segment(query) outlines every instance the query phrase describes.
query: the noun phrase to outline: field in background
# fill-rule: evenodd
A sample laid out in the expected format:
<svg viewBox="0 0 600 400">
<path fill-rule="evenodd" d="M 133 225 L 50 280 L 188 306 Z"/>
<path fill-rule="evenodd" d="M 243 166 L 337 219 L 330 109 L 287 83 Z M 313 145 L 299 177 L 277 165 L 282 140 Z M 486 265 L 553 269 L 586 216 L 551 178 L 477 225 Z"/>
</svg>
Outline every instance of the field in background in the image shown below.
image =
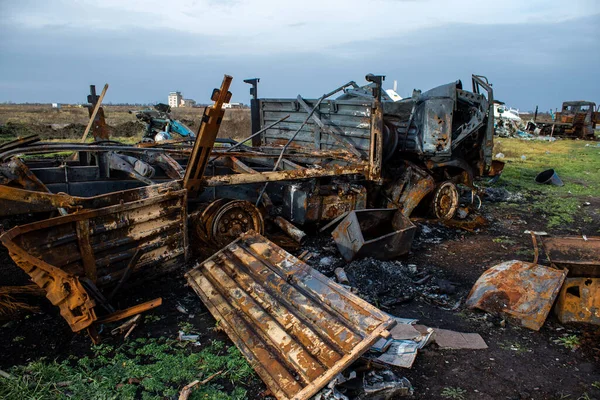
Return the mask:
<svg viewBox="0 0 600 400">
<path fill-rule="evenodd" d="M 0 106 L 0 142 L 4 142 L 32 134 L 39 134 L 42 139 L 76 139 L 81 137 L 89 120 L 87 108 L 73 106 L 63 106 L 60 110 L 52 109 L 51 105 L 23 105 L 5 104 Z M 143 125 L 137 121 L 135 114 L 128 112 L 139 110 L 146 107 L 124 106 L 104 106 L 104 111 L 107 123 L 111 128 L 111 137 L 136 137 L 141 138 Z M 233 110 L 226 110 L 219 137 L 232 138 L 242 138 L 250 135 L 250 109 L 235 109 Z M 204 108 L 177 108 L 172 111 L 172 117 L 181 121 L 193 130 L 197 130 Z"/>
</svg>

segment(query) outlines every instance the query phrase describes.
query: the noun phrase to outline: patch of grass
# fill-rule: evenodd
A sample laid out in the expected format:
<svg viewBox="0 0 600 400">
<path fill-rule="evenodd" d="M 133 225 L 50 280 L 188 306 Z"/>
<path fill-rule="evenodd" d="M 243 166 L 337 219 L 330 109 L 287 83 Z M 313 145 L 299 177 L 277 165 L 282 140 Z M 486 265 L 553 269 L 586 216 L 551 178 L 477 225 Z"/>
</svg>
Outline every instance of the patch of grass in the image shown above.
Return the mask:
<svg viewBox="0 0 600 400">
<path fill-rule="evenodd" d="M 566 227 L 574 223 L 578 214 L 585 212 L 580 209 L 581 202 L 600 194 L 600 147 L 597 147 L 597 142 L 576 140 L 559 140 L 553 143 L 541 141 L 525 141 L 517 139 L 496 139 L 494 153 L 502 152 L 505 156 L 506 165 L 499 183 L 504 186 L 510 191 L 527 193 L 531 210 L 547 220 L 547 226 L 549 230 Z M 566 185 L 562 187 L 534 183 L 534 179 L 538 173 L 550 168 L 554 169 Z M 525 159 L 520 158 L 524 155 Z"/>
<path fill-rule="evenodd" d="M 163 318 L 159 317 L 161 316 L 148 314 L 144 316 L 144 323 L 148 323 L 157 322 L 161 320 Z"/>
<path fill-rule="evenodd" d="M 592 383 L 592 387 L 597 388 L 595 389 L 600 389 L 600 381 L 596 381 Z"/>
<path fill-rule="evenodd" d="M 580 200 L 574 198 L 547 198 L 539 201 L 533 204 L 533 208 L 536 213 L 540 215 L 546 215 L 547 219 L 547 225 L 548 229 L 554 229 L 563 227 L 571 224 L 575 221 L 575 217 L 579 209 Z"/>
<path fill-rule="evenodd" d="M 571 350 L 575 350 L 580 347 L 580 342 L 579 338 L 575 335 L 567 335 L 569 336 L 564 336 L 554 340 L 554 342 L 563 346 Z"/>
<path fill-rule="evenodd" d="M 185 334 L 191 334 L 195 332 L 195 328 L 194 325 L 188 322 L 182 322 L 180 323 L 179 324 L 179 329 Z"/>
<path fill-rule="evenodd" d="M 442 390 L 441 395 L 442 397 L 447 398 L 458 400 L 464 400 L 467 392 L 463 389 L 459 387 L 446 387 Z"/>
<path fill-rule="evenodd" d="M 251 368 L 238 350 L 233 346 L 226 348 L 223 342 L 215 341 L 199 352 L 192 352 L 183 344 L 174 340 L 162 338 L 158 339 L 137 339 L 126 343 L 117 348 L 107 345 L 93 346 L 94 357 L 73 358 L 60 362 L 41 359 L 24 366 L 13 367 L 8 371 L 17 379 L 0 379 L 0 398 L 7 399 L 66 399 L 70 398 L 87 399 L 156 399 L 176 397 L 182 387 L 196 379 L 202 379 L 222 370 L 222 374 L 216 379 L 194 391 L 190 399 L 246 399 L 245 384 L 254 376 Z M 223 386 L 228 380 L 235 389 L 227 391 Z"/>
</svg>

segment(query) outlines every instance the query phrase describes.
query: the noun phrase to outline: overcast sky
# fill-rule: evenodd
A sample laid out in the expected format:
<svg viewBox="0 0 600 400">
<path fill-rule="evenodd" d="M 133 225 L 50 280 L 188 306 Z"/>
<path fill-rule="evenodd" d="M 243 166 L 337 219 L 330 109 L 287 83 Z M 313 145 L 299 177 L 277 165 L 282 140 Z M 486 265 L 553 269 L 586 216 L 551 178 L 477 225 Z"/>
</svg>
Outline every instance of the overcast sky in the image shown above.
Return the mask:
<svg viewBox="0 0 600 400">
<path fill-rule="evenodd" d="M 104 83 L 111 84 L 104 102 L 166 102 L 168 91 L 177 90 L 199 102 L 207 102 L 213 87 L 218 87 L 225 73 L 233 75 L 233 101 L 249 103 L 248 85 L 242 82 L 245 78 L 260 77 L 259 95 L 263 97 L 316 97 L 350 80 L 362 84 L 366 73 L 386 74 L 385 88 L 390 88 L 397 79 L 399 95 L 409 96 L 413 88 L 426 89 L 458 79 L 470 90 L 470 73 L 486 75 L 493 84 L 496 98 L 523 110 L 557 108 L 565 100 L 591 100 L 600 103 L 600 0 L 379 0 L 305 0 L 300 2 L 264 0 L 70 0 L 0 0 L 0 101 L 85 103 L 89 84 L 96 84 L 98 92 Z"/>
</svg>

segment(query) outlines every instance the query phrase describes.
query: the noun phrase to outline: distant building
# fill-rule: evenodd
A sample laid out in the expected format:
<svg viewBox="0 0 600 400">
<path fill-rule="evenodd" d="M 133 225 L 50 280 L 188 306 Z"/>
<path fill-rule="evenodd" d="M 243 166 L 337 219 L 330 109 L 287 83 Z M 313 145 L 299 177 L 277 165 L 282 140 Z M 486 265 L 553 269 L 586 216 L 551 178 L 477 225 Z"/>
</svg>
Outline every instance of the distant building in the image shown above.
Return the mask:
<svg viewBox="0 0 600 400">
<path fill-rule="evenodd" d="M 168 96 L 168 105 L 172 108 L 176 108 L 181 106 L 182 100 L 183 98 L 181 92 L 170 92 Z"/>
<path fill-rule="evenodd" d="M 234 109 L 243 108 L 243 104 L 241 103 L 224 103 L 223 106 L 223 108 L 228 109 Z"/>
<path fill-rule="evenodd" d="M 180 106 L 183 107 L 195 107 L 196 105 L 196 101 L 192 99 L 182 99 L 180 103 Z"/>
<path fill-rule="evenodd" d="M 55 109 L 59 109 L 61 108 L 61 104 L 59 103 L 52 103 L 52 108 Z"/>
</svg>

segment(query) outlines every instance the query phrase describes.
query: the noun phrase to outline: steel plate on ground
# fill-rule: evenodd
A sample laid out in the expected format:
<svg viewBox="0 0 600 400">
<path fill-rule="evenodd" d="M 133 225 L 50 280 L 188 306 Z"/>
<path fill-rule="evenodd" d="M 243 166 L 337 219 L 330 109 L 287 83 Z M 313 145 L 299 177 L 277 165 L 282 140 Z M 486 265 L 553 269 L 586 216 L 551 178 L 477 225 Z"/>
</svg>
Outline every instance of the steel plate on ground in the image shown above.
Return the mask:
<svg viewBox="0 0 600 400">
<path fill-rule="evenodd" d="M 218 322 L 241 351 L 277 399 L 308 399 L 368 349 L 381 336 L 389 336 L 387 329 L 396 323 L 391 317 L 348 291 L 255 232 L 250 231 L 187 273 L 186 278 Z"/>
<path fill-rule="evenodd" d="M 478 308 L 488 312 L 504 314 L 512 320 L 529 329 L 539 330 L 544 323 L 551 308 L 565 279 L 567 271 L 555 269 L 536 264 L 519 261 L 508 261 L 490 268 L 482 274 L 473 287 L 466 301 L 466 305 L 471 308 Z"/>
</svg>

